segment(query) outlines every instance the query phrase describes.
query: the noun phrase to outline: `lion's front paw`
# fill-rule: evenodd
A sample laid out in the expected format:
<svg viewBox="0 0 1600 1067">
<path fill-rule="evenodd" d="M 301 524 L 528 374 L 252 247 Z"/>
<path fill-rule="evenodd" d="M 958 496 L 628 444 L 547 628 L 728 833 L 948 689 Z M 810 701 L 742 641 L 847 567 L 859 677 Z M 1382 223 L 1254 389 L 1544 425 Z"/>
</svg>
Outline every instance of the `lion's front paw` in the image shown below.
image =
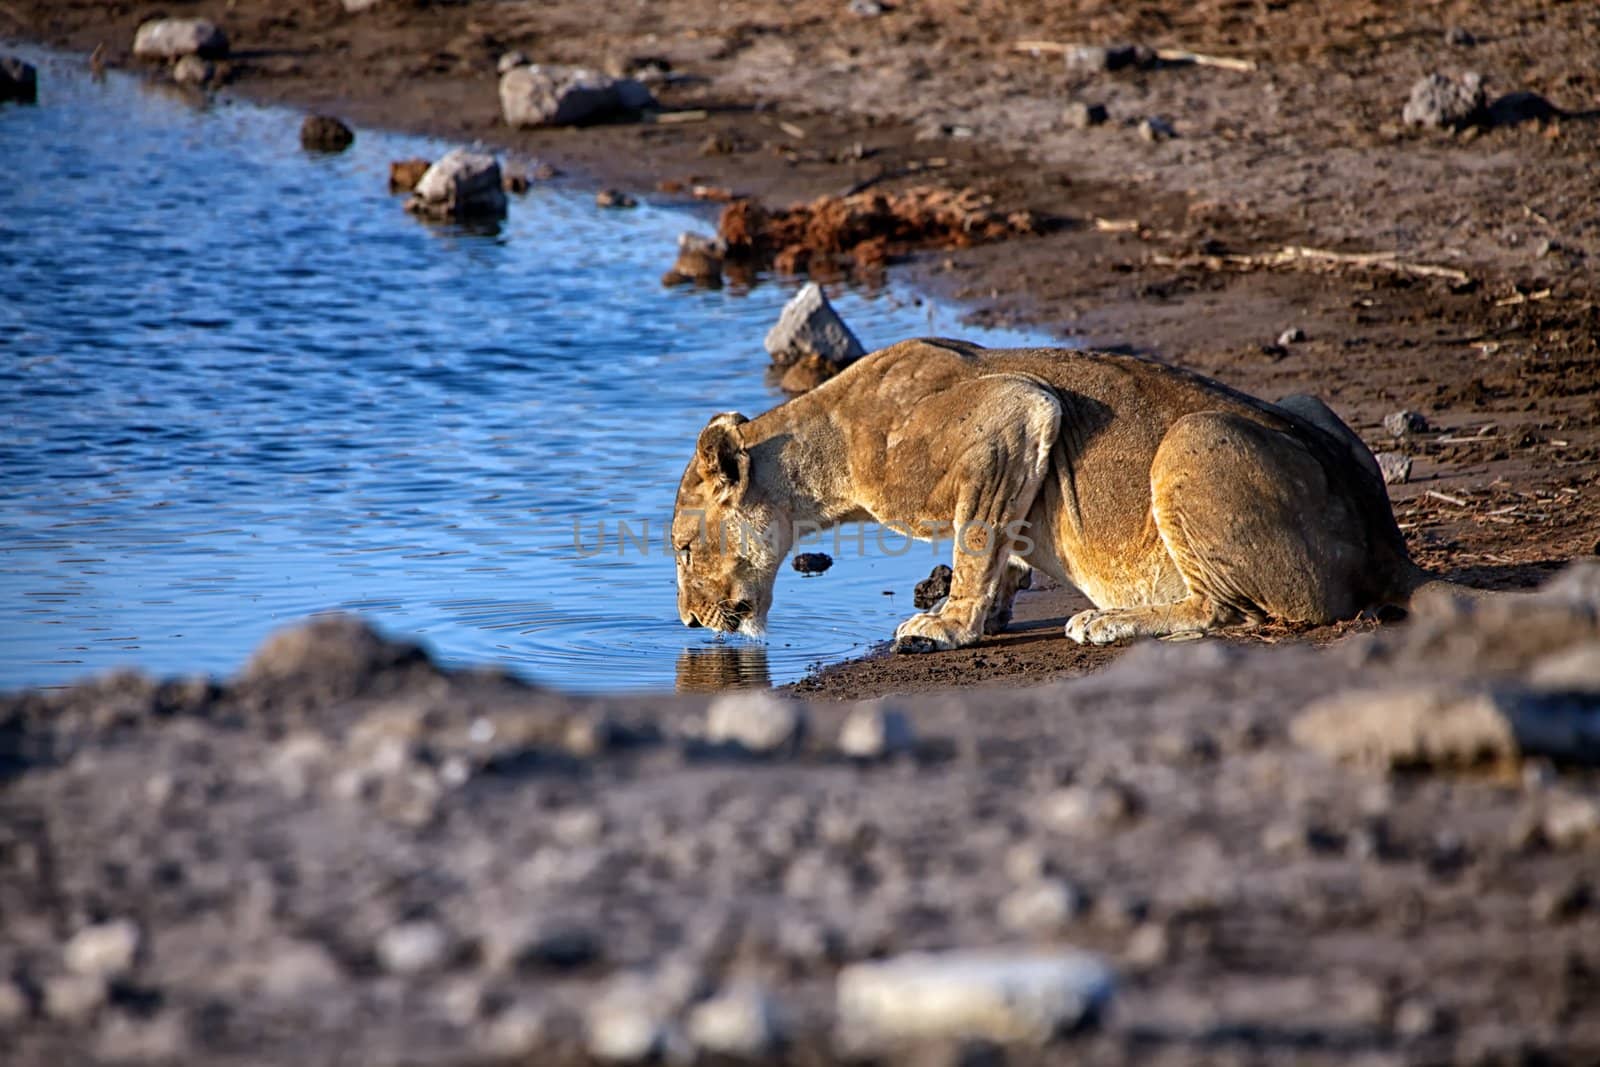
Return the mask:
<svg viewBox="0 0 1600 1067">
<path fill-rule="evenodd" d="M 979 636 L 942 615 L 931 613 L 920 613 L 909 618 L 898 627 L 895 633 L 894 650 L 899 653 L 922 653 L 955 649 L 975 643 Z"/>
<path fill-rule="evenodd" d="M 1136 635 L 1136 629 L 1125 613 L 1114 610 L 1088 609 L 1073 616 L 1066 624 L 1065 635 L 1078 643 L 1100 645 L 1107 644 Z"/>
</svg>

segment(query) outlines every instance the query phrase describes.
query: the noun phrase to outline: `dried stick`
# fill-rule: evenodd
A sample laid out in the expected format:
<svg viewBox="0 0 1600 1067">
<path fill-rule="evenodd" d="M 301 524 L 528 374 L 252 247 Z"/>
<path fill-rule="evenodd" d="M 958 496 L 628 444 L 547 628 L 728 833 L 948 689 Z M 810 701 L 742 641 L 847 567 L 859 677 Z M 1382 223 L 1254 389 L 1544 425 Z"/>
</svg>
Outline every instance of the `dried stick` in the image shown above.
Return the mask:
<svg viewBox="0 0 1600 1067">
<path fill-rule="evenodd" d="M 1251 60 L 1198 53 L 1184 49 L 1160 48 L 1153 51 L 1159 61 L 1175 64 L 1207 66 L 1239 72 L 1252 72 L 1258 69 L 1257 63 Z M 1083 46 L 1075 43 L 1040 40 L 1023 40 L 1013 43 L 1012 51 L 1033 54 L 1050 54 L 1063 55 L 1072 50 Z"/>
</svg>

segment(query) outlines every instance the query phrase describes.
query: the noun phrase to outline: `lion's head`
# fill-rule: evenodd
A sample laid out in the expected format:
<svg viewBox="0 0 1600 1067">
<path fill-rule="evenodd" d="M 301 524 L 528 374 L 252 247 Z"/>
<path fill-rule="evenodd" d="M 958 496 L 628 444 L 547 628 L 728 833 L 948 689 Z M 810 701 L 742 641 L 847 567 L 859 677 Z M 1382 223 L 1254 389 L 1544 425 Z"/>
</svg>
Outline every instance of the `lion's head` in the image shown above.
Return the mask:
<svg viewBox="0 0 1600 1067">
<path fill-rule="evenodd" d="M 676 554 L 679 617 L 686 626 L 702 626 L 754 636 L 763 635 L 777 572 L 791 545 L 792 536 L 786 507 L 766 493 L 751 473 L 751 457 L 740 432 L 747 419 L 736 413 L 723 413 L 712 418 L 700 435 L 677 494 L 671 540 Z"/>
</svg>

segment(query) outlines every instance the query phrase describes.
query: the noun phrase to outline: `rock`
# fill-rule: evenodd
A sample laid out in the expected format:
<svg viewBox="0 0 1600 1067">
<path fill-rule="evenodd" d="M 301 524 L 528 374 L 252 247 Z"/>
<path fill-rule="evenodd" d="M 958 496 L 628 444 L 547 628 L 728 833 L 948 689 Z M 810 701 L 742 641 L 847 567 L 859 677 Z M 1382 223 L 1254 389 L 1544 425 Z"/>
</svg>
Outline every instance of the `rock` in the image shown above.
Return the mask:
<svg viewBox="0 0 1600 1067">
<path fill-rule="evenodd" d="M 68 968 L 77 974 L 97 977 L 108 981 L 121 977 L 131 969 L 140 944 L 140 930 L 132 920 L 121 919 L 84 928 L 72 937 L 64 947 L 63 958 Z"/>
<path fill-rule="evenodd" d="M 1303 342 L 1307 339 L 1304 331 L 1298 327 L 1292 327 L 1283 331 L 1278 337 L 1276 343 L 1281 346 L 1286 346 Z"/>
<path fill-rule="evenodd" d="M 687 1019 L 687 1035 L 698 1049 L 711 1054 L 752 1061 L 764 1060 L 773 1054 L 780 1042 L 781 1033 L 774 1001 L 764 988 L 753 983 L 735 986 L 696 1006 Z"/>
<path fill-rule="evenodd" d="M 723 260 L 722 249 L 719 240 L 688 232 L 680 234 L 678 241 L 678 257 L 672 268 L 663 276 L 662 283 L 667 286 L 690 284 L 711 288 L 721 287 L 722 282 Z"/>
<path fill-rule="evenodd" d="M 9 1028 L 25 1020 L 30 1013 L 30 1005 L 27 997 L 14 981 L 7 979 L 0 979 L 0 1028 Z"/>
<path fill-rule="evenodd" d="M 431 161 L 419 158 L 390 162 L 389 189 L 391 193 L 404 192 L 411 192 L 416 186 L 431 165 Z"/>
<path fill-rule="evenodd" d="M 37 70 L 31 65 L 14 57 L 0 57 L 0 102 L 14 102 L 28 104 L 37 104 Z"/>
<path fill-rule="evenodd" d="M 493 155 L 457 148 L 431 165 L 418 182 L 412 197 L 406 202 L 406 209 L 412 213 L 434 218 L 463 219 L 497 219 L 505 216 L 507 205 L 499 163 Z"/>
<path fill-rule="evenodd" d="M 526 174 L 519 172 L 505 171 L 502 178 L 502 187 L 508 193 L 520 195 L 525 194 L 531 186 L 531 181 Z"/>
<path fill-rule="evenodd" d="M 524 936 L 514 950 L 514 965 L 521 970 L 570 970 L 585 966 L 600 958 L 602 951 L 600 938 L 591 927 L 571 922 L 547 921 L 538 924 Z"/>
<path fill-rule="evenodd" d="M 1477 45 L 1477 38 L 1470 31 L 1458 25 L 1452 25 L 1447 28 L 1444 37 L 1446 44 L 1455 47 L 1471 47 Z"/>
<path fill-rule="evenodd" d="M 1141 138 L 1149 142 L 1155 143 L 1177 137 L 1177 132 L 1174 126 L 1167 120 L 1158 116 L 1148 116 L 1140 120 L 1137 129 Z"/>
<path fill-rule="evenodd" d="M 1533 754 L 1576 763 L 1600 763 L 1600 715 L 1576 701 L 1548 697 L 1519 688 L 1421 683 L 1345 692 L 1314 703 L 1292 723 L 1291 735 L 1297 743 L 1336 759 L 1389 768 L 1426 767 L 1463 767 L 1514 761 Z"/>
<path fill-rule="evenodd" d="M 878 0 L 850 0 L 847 9 L 852 15 L 865 18 L 879 17 L 886 13 L 888 8 Z"/>
<path fill-rule="evenodd" d="M 825 573 L 833 564 L 833 558 L 826 553 L 816 552 L 809 552 L 796 554 L 792 561 L 792 566 L 795 571 L 804 575 L 813 575 Z"/>
<path fill-rule="evenodd" d="M 440 969 L 447 961 L 450 953 L 451 939 L 447 931 L 436 922 L 418 920 L 399 924 L 384 931 L 376 946 L 378 960 L 387 972 L 402 976 L 415 976 Z"/>
<path fill-rule="evenodd" d="M 1384 482 L 1389 485 L 1404 484 L 1409 481 L 1413 465 L 1411 458 L 1401 453 L 1390 451 L 1376 453 L 1374 457 L 1377 463 Z"/>
<path fill-rule="evenodd" d="M 1386 431 L 1395 438 L 1402 438 L 1410 434 L 1423 433 L 1431 429 L 1427 420 L 1421 413 L 1408 410 L 1401 410 L 1388 414 L 1383 418 L 1382 423 Z"/>
<path fill-rule="evenodd" d="M 1549 798 L 1538 823 L 1544 840 L 1555 849 L 1566 849 L 1580 847 L 1600 837 L 1600 802 L 1580 795 L 1561 793 Z"/>
<path fill-rule="evenodd" d="M 1595 905 L 1594 893 L 1590 885 L 1580 877 L 1569 877 L 1553 885 L 1543 886 L 1536 890 L 1530 902 L 1531 913 L 1537 921 L 1547 923 L 1565 922 L 1577 917 Z"/>
<path fill-rule="evenodd" d="M 1156 65 L 1158 60 L 1154 51 L 1146 46 L 1135 44 L 1119 44 L 1110 46 L 1082 45 L 1068 49 L 1064 54 L 1064 60 L 1069 70 L 1089 72 L 1114 71 L 1131 68 L 1145 69 Z"/>
<path fill-rule="evenodd" d="M 146 21 L 137 28 L 132 54 L 141 59 L 174 60 L 190 54 L 208 58 L 223 58 L 229 53 L 229 43 L 222 30 L 208 20 L 193 18 L 163 18 Z"/>
<path fill-rule="evenodd" d="M 1067 104 L 1063 112 L 1063 121 L 1067 126 L 1077 129 L 1084 129 L 1101 125 L 1108 121 L 1108 110 L 1103 104 L 1096 103 L 1092 104 L 1081 101 L 1072 101 Z"/>
<path fill-rule="evenodd" d="M 855 336 L 836 313 L 818 284 L 810 281 L 785 306 L 778 321 L 766 336 L 764 345 L 774 364 L 780 367 L 787 367 L 807 355 L 815 355 L 838 367 L 843 367 L 864 355 L 865 351 Z"/>
<path fill-rule="evenodd" d="M 355 136 L 352 130 L 338 118 L 325 115 L 308 115 L 303 121 L 300 132 L 300 141 L 303 148 L 312 151 L 335 153 L 343 151 L 353 143 Z"/>
<path fill-rule="evenodd" d="M 1072 886 L 1060 879 L 1045 879 L 1015 890 L 1000 902 L 997 915 L 1004 926 L 1021 933 L 1046 934 L 1057 932 L 1079 913 L 1081 903 L 1079 895 Z"/>
<path fill-rule="evenodd" d="M 1114 980 L 1110 969 L 1096 957 L 1081 953 L 1032 955 L 960 950 L 941 953 L 919 953 L 851 965 L 840 972 L 836 985 L 838 1019 L 846 1031 L 866 1041 L 941 1038 L 982 1038 L 996 1041 L 1041 1043 L 1097 1021 L 1113 996 Z"/>
<path fill-rule="evenodd" d="M 212 82 L 216 75 L 215 67 L 211 62 L 196 55 L 189 55 L 181 58 L 174 64 L 171 74 L 172 80 L 179 85 L 204 86 Z"/>
<path fill-rule="evenodd" d="M 951 579 L 953 575 L 952 569 L 947 564 L 939 564 L 933 568 L 928 577 L 915 586 L 913 600 L 915 607 L 922 610 L 930 610 L 942 600 L 949 596 Z"/>
<path fill-rule="evenodd" d="M 804 731 L 806 720 L 804 706 L 766 691 L 727 693 L 712 702 L 707 712 L 706 739 L 715 744 L 733 744 L 753 754 L 771 754 L 797 745 Z"/>
<path fill-rule="evenodd" d="M 387 2 L 387 0 L 342 0 L 344 10 L 348 13 L 361 13 L 370 10 Z"/>
<path fill-rule="evenodd" d="M 1482 76 L 1472 71 L 1455 78 L 1434 72 L 1413 84 L 1401 117 L 1405 124 L 1436 128 L 1458 129 L 1481 121 L 1485 115 L 1486 99 Z"/>
<path fill-rule="evenodd" d="M 1160 922 L 1148 921 L 1138 926 L 1130 936 L 1123 955 L 1131 965 L 1142 969 L 1155 968 L 1168 962 L 1172 954 L 1172 937 L 1166 925 Z"/>
<path fill-rule="evenodd" d="M 503 117 L 514 128 L 549 126 L 582 125 L 657 106 L 655 98 L 643 84 L 632 78 L 615 78 L 587 68 L 546 65 L 526 65 L 513 67 L 501 75 L 499 91 Z"/>
<path fill-rule="evenodd" d="M 522 52 L 515 49 L 502 54 L 497 62 L 497 73 L 503 75 L 516 68 L 530 65 L 531 59 Z"/>
<path fill-rule="evenodd" d="M 1096 833 L 1129 821 L 1139 813 L 1140 801 L 1130 788 L 1114 783 L 1070 786 L 1058 789 L 1045 799 L 1042 809 L 1042 816 L 1048 824 L 1059 830 L 1074 833 Z"/>
<path fill-rule="evenodd" d="M 44 983 L 42 1000 L 45 1014 L 51 1018 L 65 1023 L 82 1024 L 92 1018 L 107 1001 L 108 987 L 105 978 L 95 975 L 66 974 L 53 977 Z"/>
<path fill-rule="evenodd" d="M 848 714 L 840 731 L 838 745 L 840 752 L 850 758 L 862 760 L 878 760 L 911 751 L 915 745 L 915 735 L 909 719 L 902 711 L 876 703 L 859 705 Z"/>
<path fill-rule="evenodd" d="M 615 189 L 605 188 L 597 193 L 595 199 L 596 206 L 603 208 L 632 208 L 637 206 L 637 200 L 629 194 Z"/>
<path fill-rule="evenodd" d="M 616 983 L 591 1004 L 585 1018 L 588 1053 L 595 1059 L 606 1062 L 621 1063 L 643 1062 L 656 1056 L 668 1042 L 668 1027 L 660 1009 L 647 989 L 638 980 L 623 980 Z"/>
</svg>

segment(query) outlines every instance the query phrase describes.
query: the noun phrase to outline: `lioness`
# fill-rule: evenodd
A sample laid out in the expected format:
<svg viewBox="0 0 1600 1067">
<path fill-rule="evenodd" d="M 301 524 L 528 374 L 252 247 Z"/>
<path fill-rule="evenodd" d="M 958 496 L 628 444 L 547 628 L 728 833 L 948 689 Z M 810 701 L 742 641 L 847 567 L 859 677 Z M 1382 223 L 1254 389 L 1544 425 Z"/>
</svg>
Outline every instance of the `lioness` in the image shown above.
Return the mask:
<svg viewBox="0 0 1600 1067">
<path fill-rule="evenodd" d="M 735 413 L 718 414 L 704 428 L 678 490 L 673 525 L 680 619 L 687 625 L 762 634 L 776 575 L 797 534 L 849 521 L 877 520 L 921 539 L 956 535 L 950 595 L 937 610 L 911 615 L 895 631 L 898 652 L 962 648 L 1005 626 L 1020 578 L 1032 567 L 1080 589 L 1095 606 L 1067 622 L 1067 637 L 1094 644 L 1264 621 L 1323 623 L 1351 617 L 1370 604 L 1406 601 L 1427 577 L 1408 555 L 1375 460 L 1359 438 L 1317 399 L 1299 396 L 1269 405 L 1202 376 L 1140 358 L 1072 350 L 990 350 L 957 340 L 909 340 L 864 357 L 833 380 L 752 420 Z"/>
</svg>

